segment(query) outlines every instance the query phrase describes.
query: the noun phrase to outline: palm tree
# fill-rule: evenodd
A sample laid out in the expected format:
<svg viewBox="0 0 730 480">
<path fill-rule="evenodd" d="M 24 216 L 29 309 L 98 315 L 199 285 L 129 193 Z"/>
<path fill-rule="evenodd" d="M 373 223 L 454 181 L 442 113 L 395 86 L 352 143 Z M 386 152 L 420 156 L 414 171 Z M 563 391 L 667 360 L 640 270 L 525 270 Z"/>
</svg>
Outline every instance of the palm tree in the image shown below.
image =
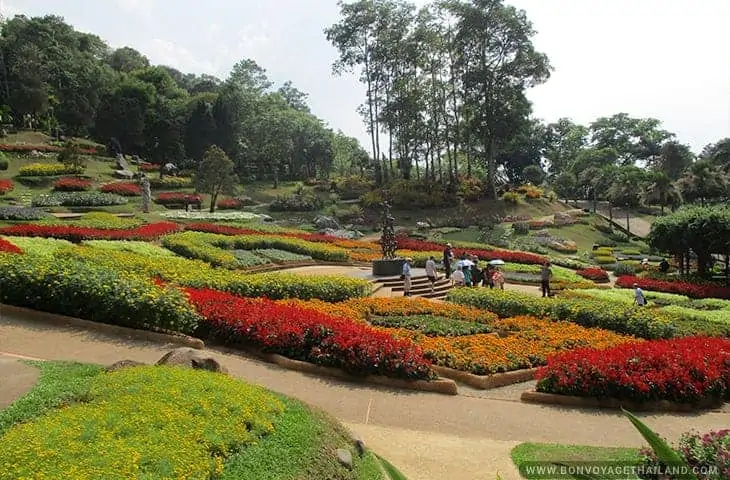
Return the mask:
<svg viewBox="0 0 730 480">
<path fill-rule="evenodd" d="M 642 199 L 645 204 L 650 205 L 659 204 L 661 209 L 661 215 L 664 215 L 664 207 L 670 204 L 673 211 L 682 203 L 682 197 L 679 189 L 667 174 L 663 172 L 657 172 L 653 174 L 651 181 L 642 193 Z"/>
<path fill-rule="evenodd" d="M 730 183 L 730 179 L 720 166 L 716 166 L 707 160 L 703 160 L 696 163 L 679 179 L 677 183 L 682 195 L 686 200 L 693 201 L 699 200 L 701 205 L 705 205 L 708 200 L 720 198 L 727 195 Z"/>
</svg>

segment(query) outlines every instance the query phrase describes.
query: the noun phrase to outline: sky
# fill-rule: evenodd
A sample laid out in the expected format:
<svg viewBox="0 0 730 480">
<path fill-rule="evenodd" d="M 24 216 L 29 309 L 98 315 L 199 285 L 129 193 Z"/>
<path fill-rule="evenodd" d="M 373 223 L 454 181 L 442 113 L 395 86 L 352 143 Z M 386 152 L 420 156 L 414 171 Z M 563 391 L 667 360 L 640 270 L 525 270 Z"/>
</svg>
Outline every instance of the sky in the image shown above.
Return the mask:
<svg viewBox="0 0 730 480">
<path fill-rule="evenodd" d="M 654 117 L 697 153 L 705 145 L 730 135 L 730 4 L 728 0 L 505 0 L 510 4 L 525 10 L 538 33 L 534 38 L 535 47 L 549 56 L 554 71 L 548 82 L 528 91 L 535 116 L 549 122 L 565 116 L 585 125 L 599 117 L 624 112 L 636 117 Z M 338 77 L 332 74 L 331 66 L 338 54 L 322 31 L 340 19 L 336 0 L 97 0 L 0 0 L 0 11 L 6 18 L 20 13 L 30 16 L 58 14 L 79 30 L 97 34 L 113 47 L 130 46 L 145 54 L 153 64 L 165 64 L 187 73 L 209 73 L 225 79 L 233 64 L 244 58 L 254 59 L 277 85 L 290 79 L 298 89 L 308 93 L 311 110 L 335 129 L 358 138 L 367 149 L 368 137 L 356 107 L 364 102 L 365 92 L 355 73 Z M 420 6 L 427 0 L 413 0 Z"/>
</svg>

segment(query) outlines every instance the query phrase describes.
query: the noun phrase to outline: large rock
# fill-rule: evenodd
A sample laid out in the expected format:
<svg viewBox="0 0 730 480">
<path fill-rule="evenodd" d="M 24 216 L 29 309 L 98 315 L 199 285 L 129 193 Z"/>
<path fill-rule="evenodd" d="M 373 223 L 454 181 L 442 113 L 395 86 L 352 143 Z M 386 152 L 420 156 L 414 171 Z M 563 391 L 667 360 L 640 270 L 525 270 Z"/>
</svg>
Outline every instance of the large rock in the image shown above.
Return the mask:
<svg viewBox="0 0 730 480">
<path fill-rule="evenodd" d="M 179 366 L 189 368 L 207 370 L 227 374 L 228 370 L 223 366 L 213 357 L 202 355 L 200 351 L 186 347 L 182 347 L 171 351 L 164 355 L 155 365 L 162 365 Z"/>
<path fill-rule="evenodd" d="M 341 449 L 336 449 L 336 455 L 339 462 L 349 470 L 353 470 L 353 461 L 351 452 L 347 449 Z"/>
<path fill-rule="evenodd" d="M 328 229 L 336 230 L 340 230 L 340 226 L 336 219 L 326 216 L 318 216 L 314 219 L 314 223 L 317 229 L 321 230 Z"/>
<path fill-rule="evenodd" d="M 126 160 L 122 154 L 118 154 L 116 158 L 116 169 L 120 171 L 129 171 L 129 165 Z"/>
<path fill-rule="evenodd" d="M 115 178 L 123 179 L 127 179 L 130 180 L 134 178 L 134 173 L 128 170 L 116 170 L 114 173 Z"/>
<path fill-rule="evenodd" d="M 131 368 L 141 366 L 145 366 L 145 363 L 132 360 L 121 360 L 105 368 L 106 372 L 112 372 L 128 368 Z"/>
<path fill-rule="evenodd" d="M 325 229 L 318 232 L 325 235 L 327 235 L 345 239 L 354 240 L 361 238 L 364 236 L 361 232 L 355 230 L 351 230 L 337 229 L 339 230 L 331 229 Z"/>
</svg>

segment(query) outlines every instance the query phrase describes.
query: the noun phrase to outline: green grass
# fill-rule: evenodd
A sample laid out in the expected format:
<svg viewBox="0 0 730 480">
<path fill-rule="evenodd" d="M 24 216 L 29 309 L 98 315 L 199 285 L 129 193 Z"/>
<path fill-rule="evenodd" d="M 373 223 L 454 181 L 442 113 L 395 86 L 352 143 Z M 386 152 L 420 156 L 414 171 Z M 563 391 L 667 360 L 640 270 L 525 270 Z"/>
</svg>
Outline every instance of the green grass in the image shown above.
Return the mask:
<svg viewBox="0 0 730 480">
<path fill-rule="evenodd" d="M 15 424 L 26 422 L 53 409 L 73 402 L 88 392 L 90 379 L 102 372 L 102 367 L 94 365 L 62 362 L 27 362 L 28 364 L 40 369 L 40 375 L 37 385 L 27 394 L 5 409 L 0 411 L 0 436 Z"/>
<path fill-rule="evenodd" d="M 230 453 L 218 478 L 224 480 L 243 479 L 260 480 L 297 480 L 311 478 L 327 480 L 380 480 L 384 477 L 374 454 L 369 451 L 361 458 L 357 455 L 349 433 L 338 423 L 324 412 L 311 408 L 299 401 L 277 394 L 273 394 L 285 407 L 273 420 L 274 431 L 241 450 Z M 27 362 L 41 371 L 38 383 L 30 392 L 7 408 L 0 411 L 0 443 L 12 437 L 4 436 L 15 426 L 43 418 L 64 413 L 69 410 L 56 410 L 62 407 L 84 408 L 93 404 L 92 390 L 100 386 L 126 388 L 127 393 L 134 393 L 145 389 L 134 385 L 125 386 L 116 384 L 122 379 L 137 377 L 133 371 L 127 371 L 110 379 L 97 378 L 104 373 L 102 366 L 65 362 Z M 334 451 L 340 448 L 351 450 L 354 468 L 351 472 L 339 464 Z M 127 427 L 114 442 L 134 442 L 134 429 L 142 419 L 137 419 L 133 422 L 124 422 Z M 79 430 L 83 436 L 97 437 L 104 427 L 86 417 L 88 421 Z M 152 466 L 161 472 L 171 466 L 164 460 Z M 63 457 L 67 446 L 59 446 L 56 457 Z M 220 397 L 220 389 L 208 389 L 204 392 L 215 392 Z M 192 375 L 212 375 L 207 373 L 188 371 Z M 114 416 L 108 416 L 107 422 L 121 420 Z M 188 375 L 183 370 L 178 375 Z M 178 416 L 170 416 L 166 422 Z M 158 478 L 154 475 L 144 478 Z M 197 402 L 198 397 L 189 401 Z M 178 397 L 177 401 L 187 401 Z"/>
<path fill-rule="evenodd" d="M 274 423 L 275 431 L 262 439 L 259 443 L 230 458 L 219 478 L 223 480 L 294 480 L 314 478 L 325 480 L 366 480 L 383 478 L 376 461 L 370 451 L 362 458 L 358 457 L 344 428 L 332 421 L 326 414 L 310 408 L 298 401 L 281 396 L 286 409 Z M 349 473 L 340 466 L 334 452 L 339 448 L 350 449 L 355 469 Z"/>
<path fill-rule="evenodd" d="M 569 475 L 537 473 L 529 474 L 526 469 L 533 466 L 549 466 L 555 463 L 561 463 L 572 466 L 582 465 L 587 466 L 597 466 L 606 465 L 615 467 L 632 466 L 638 465 L 641 461 L 638 449 L 617 447 L 612 448 L 606 447 L 532 443 L 523 443 L 511 450 L 511 458 L 525 479 L 532 480 L 573 480 L 577 478 Z M 598 474 L 597 478 L 605 479 L 626 480 L 639 479 L 636 475 L 620 475 Z"/>
</svg>

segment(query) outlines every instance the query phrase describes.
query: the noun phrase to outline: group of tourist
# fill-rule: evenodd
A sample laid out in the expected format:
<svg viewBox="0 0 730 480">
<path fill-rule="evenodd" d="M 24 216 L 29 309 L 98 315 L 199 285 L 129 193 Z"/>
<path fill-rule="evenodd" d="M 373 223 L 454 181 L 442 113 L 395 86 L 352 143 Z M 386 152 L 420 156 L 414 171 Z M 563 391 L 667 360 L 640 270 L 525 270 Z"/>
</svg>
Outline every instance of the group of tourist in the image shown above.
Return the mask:
<svg viewBox="0 0 730 480">
<path fill-rule="evenodd" d="M 451 267 L 455 259 L 451 244 L 448 243 L 443 253 L 442 265 L 445 271 L 446 277 L 452 279 L 452 285 L 459 287 L 476 287 L 480 286 L 504 290 L 505 276 L 497 265 L 487 265 L 484 269 L 480 269 L 478 263 L 480 259 L 475 255 L 462 254 L 460 260 L 454 264 L 456 268 L 452 271 Z M 404 283 L 404 296 L 411 296 L 412 278 L 412 258 L 406 258 L 402 268 L 401 277 Z M 426 274 L 433 293 L 438 277 L 437 264 L 434 256 L 430 256 L 425 265 Z M 547 261 L 541 270 L 541 285 L 543 297 L 550 297 L 550 279 L 553 274 Z"/>
</svg>

